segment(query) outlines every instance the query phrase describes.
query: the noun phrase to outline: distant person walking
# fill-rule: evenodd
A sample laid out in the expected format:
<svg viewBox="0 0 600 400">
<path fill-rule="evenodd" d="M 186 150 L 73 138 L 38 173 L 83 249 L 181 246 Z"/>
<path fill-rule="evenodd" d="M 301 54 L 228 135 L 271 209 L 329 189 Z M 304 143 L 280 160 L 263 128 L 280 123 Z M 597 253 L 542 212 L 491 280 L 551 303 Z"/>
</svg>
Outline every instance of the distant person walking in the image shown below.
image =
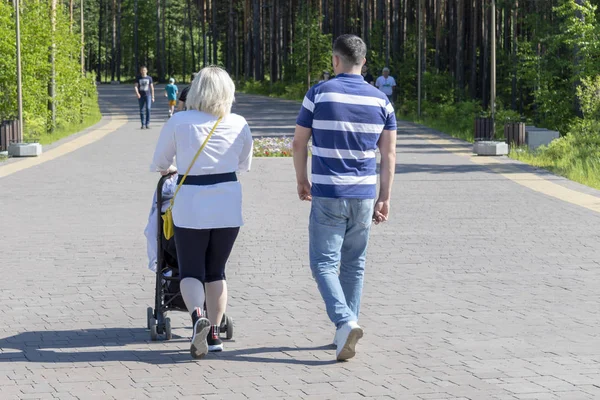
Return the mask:
<svg viewBox="0 0 600 400">
<path fill-rule="evenodd" d="M 169 118 L 173 115 L 175 107 L 177 100 L 178 88 L 175 84 L 175 80 L 172 78 L 170 78 L 169 83 L 165 88 L 165 95 L 168 99 L 169 107 Z"/>
<path fill-rule="evenodd" d="M 148 69 L 143 65 L 140 69 L 140 76 L 136 77 L 135 91 L 138 99 L 140 112 L 141 124 L 141 129 L 149 129 L 150 116 L 151 112 L 152 104 L 155 100 L 154 95 L 154 86 L 152 77 L 148 75 Z M 144 114 L 144 109 L 146 110 L 145 115 Z"/>
<path fill-rule="evenodd" d="M 191 83 L 190 84 L 190 85 L 184 88 L 181 92 L 179 96 L 178 111 L 182 111 L 186 109 L 186 104 L 188 93 L 192 85 Z M 197 73 L 192 73 L 190 82 L 194 81 L 195 77 L 196 77 Z"/>
<path fill-rule="evenodd" d="M 327 81 L 330 80 L 330 73 L 327 71 L 323 71 L 323 72 L 318 83 L 322 83 Z"/>
<path fill-rule="evenodd" d="M 396 120 L 392 104 L 382 92 L 364 82 L 361 72 L 367 50 L 362 39 L 354 35 L 342 35 L 334 41 L 332 61 L 336 78 L 312 87 L 306 94 L 298 117 L 293 144 L 293 154 L 299 200 L 312 201 L 309 228 L 309 253 L 310 265 L 330 319 L 336 327 L 334 342 L 337 347 L 336 359 L 340 361 L 354 357 L 357 342 L 364 334 L 358 323 L 367 247 L 372 220 L 377 224 L 388 220 L 391 192 L 395 169 L 396 145 Z M 312 136 L 312 185 L 308 178 L 307 169 L 308 143 Z M 377 147 L 381 152 L 380 171 L 380 189 L 377 195 Z"/>
<path fill-rule="evenodd" d="M 373 86 L 374 86 L 374 79 L 372 74 L 368 72 L 368 68 L 366 64 L 362 66 L 361 74 L 366 82 Z"/>
<path fill-rule="evenodd" d="M 378 77 L 376 81 L 375 86 L 385 94 L 388 98 L 391 103 L 394 103 L 393 97 L 396 86 L 396 82 L 394 78 L 390 76 L 390 72 L 389 68 L 385 67 L 382 71 L 382 76 Z"/>
</svg>

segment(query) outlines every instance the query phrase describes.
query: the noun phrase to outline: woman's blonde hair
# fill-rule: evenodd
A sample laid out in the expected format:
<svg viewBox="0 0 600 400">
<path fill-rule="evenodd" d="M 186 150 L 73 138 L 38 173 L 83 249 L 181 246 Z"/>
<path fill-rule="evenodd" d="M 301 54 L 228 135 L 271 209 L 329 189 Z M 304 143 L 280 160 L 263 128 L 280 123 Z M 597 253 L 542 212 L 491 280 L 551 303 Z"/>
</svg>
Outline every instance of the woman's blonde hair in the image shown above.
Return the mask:
<svg viewBox="0 0 600 400">
<path fill-rule="evenodd" d="M 209 66 L 200 70 L 193 81 L 187 98 L 186 105 L 188 109 L 193 109 L 211 114 L 218 117 L 224 117 L 230 113 L 234 101 L 235 85 L 228 73 L 222 68 L 215 66 Z"/>
</svg>

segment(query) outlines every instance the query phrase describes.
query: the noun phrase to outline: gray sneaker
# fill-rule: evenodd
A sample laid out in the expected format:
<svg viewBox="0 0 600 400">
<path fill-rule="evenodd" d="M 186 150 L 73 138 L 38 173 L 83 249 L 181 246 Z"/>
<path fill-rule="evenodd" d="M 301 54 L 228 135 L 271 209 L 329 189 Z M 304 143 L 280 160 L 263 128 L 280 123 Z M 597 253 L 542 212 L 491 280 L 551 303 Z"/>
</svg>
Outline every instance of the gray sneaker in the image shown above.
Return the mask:
<svg viewBox="0 0 600 400">
<path fill-rule="evenodd" d="M 201 359 L 205 357 L 209 350 L 207 339 L 211 326 L 210 321 L 206 318 L 199 318 L 194 325 L 194 332 L 193 336 L 191 340 L 191 344 L 190 351 L 192 358 L 197 359 Z"/>
</svg>

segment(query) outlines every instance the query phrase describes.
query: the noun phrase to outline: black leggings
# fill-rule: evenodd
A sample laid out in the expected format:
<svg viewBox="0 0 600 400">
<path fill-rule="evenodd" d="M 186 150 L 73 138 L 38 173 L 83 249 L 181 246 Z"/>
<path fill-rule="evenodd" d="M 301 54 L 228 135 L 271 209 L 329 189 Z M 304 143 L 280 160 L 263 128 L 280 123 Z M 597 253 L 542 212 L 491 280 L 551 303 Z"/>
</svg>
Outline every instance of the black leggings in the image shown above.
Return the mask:
<svg viewBox="0 0 600 400">
<path fill-rule="evenodd" d="M 226 279 L 225 272 L 225 267 L 240 229 L 239 227 L 233 228 L 207 229 L 192 229 L 175 227 L 175 240 L 179 269 L 180 279 L 192 277 L 199 280 L 203 283 L 207 283 Z"/>
</svg>

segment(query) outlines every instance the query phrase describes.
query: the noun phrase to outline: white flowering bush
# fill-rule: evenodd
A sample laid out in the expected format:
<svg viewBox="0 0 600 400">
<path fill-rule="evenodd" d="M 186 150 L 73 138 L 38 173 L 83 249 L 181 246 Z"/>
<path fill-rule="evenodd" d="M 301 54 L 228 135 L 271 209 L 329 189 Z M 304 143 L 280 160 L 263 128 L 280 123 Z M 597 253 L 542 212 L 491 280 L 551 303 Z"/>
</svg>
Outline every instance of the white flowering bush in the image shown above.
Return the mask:
<svg viewBox="0 0 600 400">
<path fill-rule="evenodd" d="M 292 157 L 292 137 L 280 137 L 278 138 L 260 138 L 254 139 L 254 146 L 253 157 Z"/>
</svg>

